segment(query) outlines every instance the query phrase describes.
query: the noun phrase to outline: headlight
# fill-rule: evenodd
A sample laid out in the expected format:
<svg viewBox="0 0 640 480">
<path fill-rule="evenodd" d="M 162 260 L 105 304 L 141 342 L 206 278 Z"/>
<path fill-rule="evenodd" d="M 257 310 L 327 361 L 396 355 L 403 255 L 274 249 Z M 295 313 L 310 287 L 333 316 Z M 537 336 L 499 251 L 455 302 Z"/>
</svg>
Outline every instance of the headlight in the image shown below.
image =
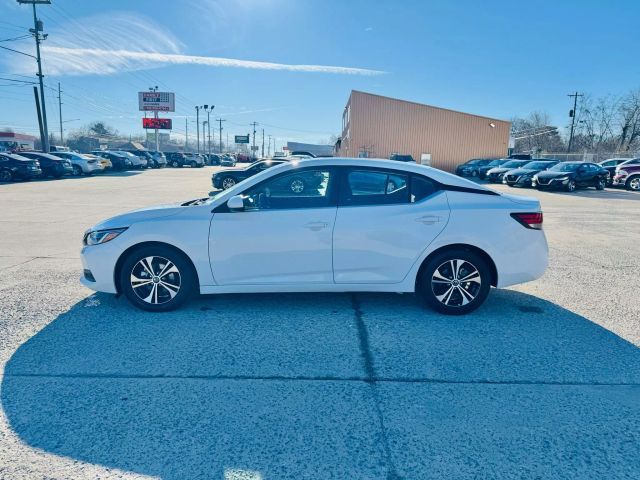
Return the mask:
<svg viewBox="0 0 640 480">
<path fill-rule="evenodd" d="M 86 233 L 83 240 L 84 245 L 95 245 L 102 244 L 108 242 L 112 240 L 118 236 L 127 229 L 125 228 L 118 228 L 114 229 L 102 230 L 95 231 L 91 231 Z"/>
</svg>

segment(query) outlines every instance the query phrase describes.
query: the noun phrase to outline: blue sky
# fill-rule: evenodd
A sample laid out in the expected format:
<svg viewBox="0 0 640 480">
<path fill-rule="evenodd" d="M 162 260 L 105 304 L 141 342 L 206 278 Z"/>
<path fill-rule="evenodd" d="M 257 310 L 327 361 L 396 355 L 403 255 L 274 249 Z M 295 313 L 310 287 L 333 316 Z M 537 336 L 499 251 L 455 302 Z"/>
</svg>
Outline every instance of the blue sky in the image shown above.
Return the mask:
<svg viewBox="0 0 640 480">
<path fill-rule="evenodd" d="M 577 90 L 596 96 L 621 94 L 640 86 L 639 37 L 637 33 L 640 1 L 515 1 L 267 0 L 97 1 L 53 0 L 51 5 L 38 8 L 48 34 L 44 51 L 46 83 L 53 88 L 62 83 L 66 131 L 95 120 L 103 120 L 124 133 L 142 133 L 136 92 L 155 85 L 177 93 L 178 107 L 174 117 L 175 135 L 184 135 L 185 116 L 193 133 L 196 104 L 216 104 L 215 117 L 227 118 L 225 134 L 247 133 L 253 120 L 278 140 L 319 141 L 340 133 L 341 113 L 351 89 L 356 89 L 504 119 L 538 110 L 548 112 L 556 126 L 566 126 L 570 92 Z M 0 79 L 0 126 L 30 133 L 37 132 L 31 87 Z M 11 0 L 0 0 L 0 40 L 21 36 L 31 24 L 30 9 Z M 35 71 L 33 59 L 0 49 L 0 77 L 29 80 Z M 58 132 L 57 102 L 53 90 L 46 89 L 50 131 Z M 0 42 L 0 45 L 33 53 L 33 39 Z M 248 60 L 279 65 L 258 64 L 246 69 Z"/>
</svg>

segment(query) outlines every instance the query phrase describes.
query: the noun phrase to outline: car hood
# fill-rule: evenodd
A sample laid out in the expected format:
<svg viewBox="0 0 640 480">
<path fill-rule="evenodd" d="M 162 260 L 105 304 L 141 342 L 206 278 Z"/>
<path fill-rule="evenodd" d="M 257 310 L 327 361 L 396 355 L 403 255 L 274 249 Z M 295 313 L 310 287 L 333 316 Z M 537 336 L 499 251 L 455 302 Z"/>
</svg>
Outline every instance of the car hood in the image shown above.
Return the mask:
<svg viewBox="0 0 640 480">
<path fill-rule="evenodd" d="M 556 178 L 568 176 L 571 177 L 574 172 L 549 171 L 542 171 L 537 174 L 539 178 Z"/>
<path fill-rule="evenodd" d="M 509 170 L 508 173 L 512 175 L 521 175 L 532 174 L 541 171 L 541 170 L 534 169 L 516 168 L 518 169 Z"/>
<path fill-rule="evenodd" d="M 494 174 L 504 173 L 510 170 L 512 170 L 512 168 L 494 167 L 487 172 L 489 174 Z"/>
<path fill-rule="evenodd" d="M 90 228 L 93 230 L 101 230 L 115 228 L 128 227 L 136 223 L 171 216 L 184 211 L 184 202 L 172 204 L 160 205 L 135 210 L 106 219 Z"/>
</svg>

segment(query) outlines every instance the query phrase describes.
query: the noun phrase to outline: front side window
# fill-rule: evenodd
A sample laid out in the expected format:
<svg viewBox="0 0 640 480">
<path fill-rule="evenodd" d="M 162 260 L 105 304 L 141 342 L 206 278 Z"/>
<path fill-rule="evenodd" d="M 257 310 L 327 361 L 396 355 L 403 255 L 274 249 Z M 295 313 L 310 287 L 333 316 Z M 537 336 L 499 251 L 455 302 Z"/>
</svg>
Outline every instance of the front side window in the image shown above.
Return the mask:
<svg viewBox="0 0 640 480">
<path fill-rule="evenodd" d="M 320 208 L 330 206 L 329 190 L 332 178 L 331 171 L 324 169 L 303 170 L 276 176 L 257 185 L 245 192 L 244 197 L 245 211 L 260 210 L 306 208 Z"/>
<path fill-rule="evenodd" d="M 369 170 L 364 170 L 360 171 L 350 171 L 347 175 L 345 188 L 343 194 L 343 199 L 342 203 L 345 205 L 373 205 L 407 203 L 409 202 L 408 188 L 408 176 L 404 174 L 381 171 Z"/>
</svg>

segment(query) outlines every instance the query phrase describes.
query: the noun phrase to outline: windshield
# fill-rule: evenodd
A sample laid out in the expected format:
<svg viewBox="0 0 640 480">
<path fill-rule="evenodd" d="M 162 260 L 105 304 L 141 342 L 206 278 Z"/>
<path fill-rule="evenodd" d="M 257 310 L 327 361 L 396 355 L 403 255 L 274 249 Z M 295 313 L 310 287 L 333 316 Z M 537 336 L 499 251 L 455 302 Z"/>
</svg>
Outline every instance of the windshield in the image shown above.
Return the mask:
<svg viewBox="0 0 640 480">
<path fill-rule="evenodd" d="M 563 162 L 565 163 L 560 163 L 556 165 L 549 169 L 550 171 L 569 172 L 575 171 L 582 164 L 578 163 L 569 163 Z"/>
<path fill-rule="evenodd" d="M 481 162 L 483 160 L 479 159 L 473 159 L 469 161 L 468 160 L 467 165 L 475 165 Z"/>
<path fill-rule="evenodd" d="M 516 168 L 526 164 L 527 163 L 526 161 L 518 160 L 512 160 L 507 162 L 502 165 L 503 168 Z"/>
<path fill-rule="evenodd" d="M 523 166 L 523 168 L 535 170 L 539 169 L 543 169 L 548 168 L 551 164 L 552 166 L 552 162 L 538 161 L 533 161 L 535 162 L 530 162 Z"/>
<path fill-rule="evenodd" d="M 500 159 L 498 159 L 490 162 L 487 166 L 491 166 L 493 167 L 498 166 L 504 163 L 505 163 L 505 161 Z"/>
</svg>

